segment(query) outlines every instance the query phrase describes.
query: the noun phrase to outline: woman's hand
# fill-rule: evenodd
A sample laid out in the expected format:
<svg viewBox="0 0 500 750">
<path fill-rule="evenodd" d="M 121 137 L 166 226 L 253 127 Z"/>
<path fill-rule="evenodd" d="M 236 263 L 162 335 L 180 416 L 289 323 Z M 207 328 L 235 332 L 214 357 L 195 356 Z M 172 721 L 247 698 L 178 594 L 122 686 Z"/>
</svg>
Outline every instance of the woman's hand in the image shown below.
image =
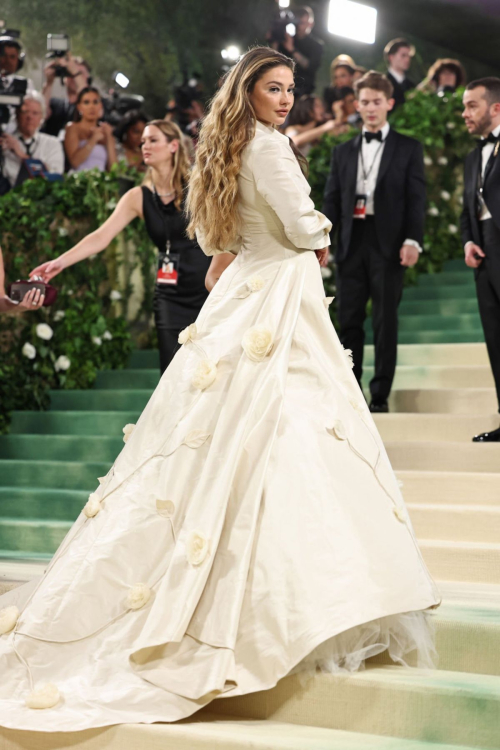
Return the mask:
<svg viewBox="0 0 500 750">
<path fill-rule="evenodd" d="M 43 304 L 45 297 L 44 293 L 39 289 L 33 288 L 25 295 L 20 303 L 16 306 L 17 312 L 26 311 L 39 309 Z"/>
<path fill-rule="evenodd" d="M 325 267 L 328 265 L 329 253 L 329 246 L 319 250 L 315 250 L 315 253 L 321 267 Z"/>
<path fill-rule="evenodd" d="M 62 271 L 65 267 L 62 261 L 58 258 L 51 261 L 46 262 L 38 266 L 31 271 L 29 275 L 30 279 L 35 276 L 40 276 L 44 282 L 48 282 Z"/>
</svg>

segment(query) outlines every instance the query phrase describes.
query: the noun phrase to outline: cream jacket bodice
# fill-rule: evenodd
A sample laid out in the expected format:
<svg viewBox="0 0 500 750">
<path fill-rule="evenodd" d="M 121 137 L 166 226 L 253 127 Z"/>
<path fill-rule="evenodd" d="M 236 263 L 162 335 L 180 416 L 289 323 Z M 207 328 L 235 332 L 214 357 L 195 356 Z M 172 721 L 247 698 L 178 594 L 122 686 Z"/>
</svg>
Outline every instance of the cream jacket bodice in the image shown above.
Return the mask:
<svg viewBox="0 0 500 750">
<path fill-rule="evenodd" d="M 330 244 L 329 237 L 331 223 L 324 215 L 316 210 L 310 196 L 310 187 L 291 148 L 289 139 L 276 130 L 257 121 L 254 136 L 243 152 L 240 173 L 238 177 L 240 222 L 238 239 L 231 247 L 216 249 L 206 247 L 202 233 L 197 232 L 198 240 L 205 253 L 209 255 L 225 252 L 236 254 L 243 250 L 265 253 L 272 257 L 287 251 L 310 250 L 322 249 Z"/>
</svg>

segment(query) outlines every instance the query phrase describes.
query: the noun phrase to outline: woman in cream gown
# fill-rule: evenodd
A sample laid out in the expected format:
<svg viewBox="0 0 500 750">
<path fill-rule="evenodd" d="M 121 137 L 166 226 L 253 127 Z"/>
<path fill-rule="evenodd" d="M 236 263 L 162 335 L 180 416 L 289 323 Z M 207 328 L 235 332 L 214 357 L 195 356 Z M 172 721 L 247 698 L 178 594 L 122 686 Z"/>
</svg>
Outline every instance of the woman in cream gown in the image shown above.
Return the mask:
<svg viewBox="0 0 500 750">
<path fill-rule="evenodd" d="M 431 665 L 433 642 L 427 610 L 439 606 L 439 592 L 426 569 L 390 463 L 343 349 L 330 322 L 319 266 L 328 252 L 330 222 L 313 208 L 308 185 L 287 138 L 274 129 L 291 105 L 292 61 L 271 50 L 259 47 L 247 53 L 230 72 L 207 117 L 189 200 L 192 220 L 207 254 L 215 254 L 213 277 L 227 264 L 195 323 L 181 334 L 183 345 L 163 377 L 109 473 L 102 479 L 41 577 L 0 596 L 0 726 L 39 731 L 73 731 L 119 723 L 174 721 L 187 717 L 212 700 L 270 688 L 292 670 L 320 667 L 333 671 L 359 669 L 365 658 L 388 648 L 392 658 L 405 664 L 405 655 L 417 648 L 420 665 Z M 217 148 L 229 154 L 240 134 L 237 115 L 249 106 L 259 119 L 246 120 L 247 135 L 235 180 L 239 232 L 234 244 L 225 246 L 236 258 L 211 249 L 210 238 L 224 230 L 225 213 L 216 226 L 203 211 L 217 210 L 219 195 L 203 204 L 203 179 L 207 180 L 207 141 L 216 122 L 227 123 Z M 212 158 L 214 174 L 221 168 Z"/>
</svg>

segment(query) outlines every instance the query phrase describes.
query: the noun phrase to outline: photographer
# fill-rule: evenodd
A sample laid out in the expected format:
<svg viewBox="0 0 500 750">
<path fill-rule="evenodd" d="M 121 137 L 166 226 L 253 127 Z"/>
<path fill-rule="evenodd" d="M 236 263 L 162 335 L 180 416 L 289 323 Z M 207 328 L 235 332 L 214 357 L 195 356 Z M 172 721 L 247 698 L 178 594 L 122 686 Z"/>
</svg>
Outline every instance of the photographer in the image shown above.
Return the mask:
<svg viewBox="0 0 500 750">
<path fill-rule="evenodd" d="M 316 75 L 320 65 L 323 52 L 323 42 L 318 39 L 311 33 L 314 26 L 314 15 L 312 9 L 306 5 L 294 11 L 295 25 L 295 37 L 285 32 L 281 43 L 272 43 L 273 47 L 294 60 L 296 64 L 295 77 L 295 93 L 297 97 L 314 92 Z"/>
<path fill-rule="evenodd" d="M 42 162 L 47 172 L 52 173 L 62 174 L 64 167 L 64 155 L 62 145 L 57 138 L 38 132 L 44 117 L 44 99 L 37 91 L 29 91 L 24 98 L 22 105 L 17 111 L 17 129 L 14 134 L 4 134 L 0 139 L 3 156 L 3 164 L 2 173 L 9 181 L 12 188 L 23 183 L 30 176 L 25 164 L 26 159 L 37 159 Z"/>
<path fill-rule="evenodd" d="M 58 57 L 51 60 L 44 70 L 46 79 L 42 92 L 45 99 L 47 112 L 46 119 L 42 131 L 48 134 L 58 136 L 68 122 L 72 121 L 75 113 L 77 99 L 80 92 L 89 85 L 91 69 L 87 62 L 80 57 L 74 57 L 69 51 L 62 57 Z M 58 67 L 66 68 L 68 75 L 62 79 L 66 86 L 67 99 L 52 97 L 52 91 Z"/>
<path fill-rule="evenodd" d="M 17 32 L 8 32 L 0 37 L 0 91 L 7 92 L 12 87 L 14 80 L 18 75 L 24 64 L 24 54 L 20 43 L 17 37 L 10 34 L 17 34 Z M 4 127 L 4 132 L 11 133 L 15 131 L 17 125 L 16 120 L 16 108 L 12 106 L 9 107 L 10 115 L 9 120 Z M 34 85 L 30 79 L 25 79 L 27 89 L 34 89 Z"/>
<path fill-rule="evenodd" d="M 115 143 L 112 126 L 108 123 L 101 121 L 103 116 L 103 105 L 101 96 L 97 88 L 89 86 L 80 91 L 76 100 L 75 121 L 67 124 L 64 142 L 65 151 L 71 167 L 76 171 L 82 171 L 94 168 L 104 171 L 108 171 L 117 160 Z"/>
</svg>

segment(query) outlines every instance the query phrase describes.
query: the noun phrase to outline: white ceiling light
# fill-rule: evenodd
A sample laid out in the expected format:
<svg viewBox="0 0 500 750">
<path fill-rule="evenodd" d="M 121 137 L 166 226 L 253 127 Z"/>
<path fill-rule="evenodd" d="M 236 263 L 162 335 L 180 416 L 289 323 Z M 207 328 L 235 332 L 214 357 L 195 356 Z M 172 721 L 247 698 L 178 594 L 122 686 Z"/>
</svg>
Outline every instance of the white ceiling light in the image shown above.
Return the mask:
<svg viewBox="0 0 500 750">
<path fill-rule="evenodd" d="M 279 7 L 282 8 L 288 8 L 290 4 L 290 0 L 279 0 Z"/>
<path fill-rule="evenodd" d="M 376 33 L 377 9 L 351 0 L 330 0 L 328 19 L 328 30 L 333 34 L 370 44 L 375 43 Z"/>
<path fill-rule="evenodd" d="M 240 51 L 238 47 L 234 45 L 231 45 L 221 51 L 221 56 L 225 59 L 230 61 L 234 61 L 238 60 L 241 55 Z"/>
</svg>

